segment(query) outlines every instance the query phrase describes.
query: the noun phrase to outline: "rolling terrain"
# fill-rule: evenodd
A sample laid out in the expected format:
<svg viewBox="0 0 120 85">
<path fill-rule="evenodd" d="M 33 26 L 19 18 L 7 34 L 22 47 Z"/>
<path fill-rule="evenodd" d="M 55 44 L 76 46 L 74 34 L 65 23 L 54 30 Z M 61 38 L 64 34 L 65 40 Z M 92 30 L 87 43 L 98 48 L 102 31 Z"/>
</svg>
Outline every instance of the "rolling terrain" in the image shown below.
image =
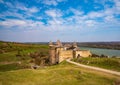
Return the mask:
<svg viewBox="0 0 120 85">
<path fill-rule="evenodd" d="M 0 84 L 3 85 L 116 85 L 120 83 L 120 77 L 118 76 L 113 75 L 99 72 L 82 68 L 79 67 L 71 64 L 64 61 L 64 62 L 60 63 L 62 64 L 47 67 L 36 69 L 38 70 L 30 69 L 24 69 L 14 70 L 10 71 L 0 72 Z"/>
</svg>

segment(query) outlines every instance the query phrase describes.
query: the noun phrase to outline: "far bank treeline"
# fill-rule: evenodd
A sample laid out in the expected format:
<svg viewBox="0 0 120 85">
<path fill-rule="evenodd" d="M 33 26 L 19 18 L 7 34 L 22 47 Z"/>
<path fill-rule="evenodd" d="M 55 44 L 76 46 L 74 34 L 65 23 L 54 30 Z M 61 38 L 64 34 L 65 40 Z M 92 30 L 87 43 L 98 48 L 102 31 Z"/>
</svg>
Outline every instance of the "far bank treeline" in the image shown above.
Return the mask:
<svg viewBox="0 0 120 85">
<path fill-rule="evenodd" d="M 79 47 L 80 46 L 87 47 L 100 48 L 113 49 L 120 50 L 120 42 L 85 42 L 83 43 L 77 43 Z"/>
</svg>

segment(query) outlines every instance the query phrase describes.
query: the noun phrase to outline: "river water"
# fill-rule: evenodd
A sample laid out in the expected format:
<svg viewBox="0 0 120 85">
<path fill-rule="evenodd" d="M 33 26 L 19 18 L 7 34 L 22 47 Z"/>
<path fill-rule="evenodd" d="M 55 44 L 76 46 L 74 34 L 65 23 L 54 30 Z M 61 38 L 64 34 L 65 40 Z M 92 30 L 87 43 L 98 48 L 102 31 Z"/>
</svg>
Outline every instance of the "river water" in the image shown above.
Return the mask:
<svg viewBox="0 0 120 85">
<path fill-rule="evenodd" d="M 103 54 L 111 57 L 114 56 L 120 57 L 120 50 L 107 49 L 100 48 L 96 48 L 86 47 L 80 47 L 81 50 L 89 50 L 93 53 L 99 55 Z"/>
</svg>

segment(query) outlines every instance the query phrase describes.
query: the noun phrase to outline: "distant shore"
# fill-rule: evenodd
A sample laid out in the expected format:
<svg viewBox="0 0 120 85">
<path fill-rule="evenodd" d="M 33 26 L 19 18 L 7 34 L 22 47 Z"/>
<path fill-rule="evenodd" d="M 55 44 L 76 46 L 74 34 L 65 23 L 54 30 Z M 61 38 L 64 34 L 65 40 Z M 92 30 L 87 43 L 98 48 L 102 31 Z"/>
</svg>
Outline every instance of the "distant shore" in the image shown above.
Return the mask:
<svg viewBox="0 0 120 85">
<path fill-rule="evenodd" d="M 78 43 L 78 46 L 86 47 L 99 48 L 109 49 L 120 50 L 120 42 L 90 42 L 86 43 Z"/>
<path fill-rule="evenodd" d="M 112 49 L 100 48 L 86 47 L 80 46 L 80 49 L 85 50 L 90 50 L 92 53 L 100 56 L 103 55 L 111 57 L 116 57 L 120 58 L 120 50 Z"/>
</svg>

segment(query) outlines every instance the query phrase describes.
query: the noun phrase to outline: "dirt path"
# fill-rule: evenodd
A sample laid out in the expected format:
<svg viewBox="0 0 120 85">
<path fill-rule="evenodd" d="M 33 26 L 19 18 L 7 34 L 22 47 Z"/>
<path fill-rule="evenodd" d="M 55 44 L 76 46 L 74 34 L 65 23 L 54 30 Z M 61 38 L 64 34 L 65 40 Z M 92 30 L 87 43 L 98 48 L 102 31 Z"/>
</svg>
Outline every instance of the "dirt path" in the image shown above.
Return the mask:
<svg viewBox="0 0 120 85">
<path fill-rule="evenodd" d="M 65 60 L 68 62 L 76 65 L 82 67 L 95 70 L 108 73 L 120 76 L 120 72 L 113 71 L 109 70 L 96 67 L 90 66 L 85 65 L 81 64 L 68 60 Z"/>
</svg>

